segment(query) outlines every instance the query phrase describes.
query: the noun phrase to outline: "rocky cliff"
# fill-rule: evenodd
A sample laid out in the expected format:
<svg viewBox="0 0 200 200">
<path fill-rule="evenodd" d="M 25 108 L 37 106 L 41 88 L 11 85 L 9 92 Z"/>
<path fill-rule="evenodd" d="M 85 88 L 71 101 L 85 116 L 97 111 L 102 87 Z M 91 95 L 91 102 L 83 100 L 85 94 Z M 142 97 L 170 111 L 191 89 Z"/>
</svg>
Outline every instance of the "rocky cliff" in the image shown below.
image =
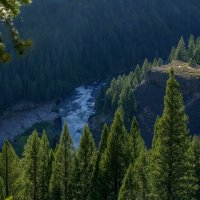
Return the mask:
<svg viewBox="0 0 200 200">
<path fill-rule="evenodd" d="M 191 134 L 200 134 L 200 125 L 199 121 L 200 113 L 200 69 L 196 68 L 190 68 L 187 64 L 179 62 L 173 62 L 172 64 L 163 66 L 163 67 L 153 69 L 149 74 L 146 80 L 142 84 L 138 86 L 135 92 L 138 107 L 137 116 L 136 116 L 138 120 L 142 133 L 147 145 L 150 146 L 152 141 L 154 124 L 157 116 L 161 115 L 163 110 L 163 104 L 164 96 L 165 92 L 166 82 L 168 78 L 168 72 L 170 67 L 174 67 L 176 77 L 180 85 L 180 88 L 183 95 L 184 101 L 186 107 L 186 111 L 189 117 L 189 129 Z"/>
</svg>

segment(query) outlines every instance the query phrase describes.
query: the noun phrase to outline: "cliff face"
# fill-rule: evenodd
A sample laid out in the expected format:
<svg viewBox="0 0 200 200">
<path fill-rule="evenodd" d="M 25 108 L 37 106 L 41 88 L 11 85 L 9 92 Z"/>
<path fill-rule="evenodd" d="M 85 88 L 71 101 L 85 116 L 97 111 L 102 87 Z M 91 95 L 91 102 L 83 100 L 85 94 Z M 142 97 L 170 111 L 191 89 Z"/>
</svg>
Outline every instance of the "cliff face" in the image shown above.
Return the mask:
<svg viewBox="0 0 200 200">
<path fill-rule="evenodd" d="M 146 142 L 147 146 L 150 146 L 152 141 L 154 124 L 157 116 L 161 115 L 163 110 L 163 105 L 166 83 L 168 78 L 168 74 L 169 66 L 164 66 L 166 67 L 157 68 L 150 72 L 146 80 L 142 84 L 138 86 L 135 92 L 138 107 L 137 118 L 142 134 Z M 180 88 L 183 96 L 187 114 L 189 117 L 189 129 L 191 134 L 200 134 L 200 125 L 199 121 L 200 113 L 200 69 L 193 69 L 187 66 L 184 66 L 183 63 L 172 63 L 175 70 L 176 77 L 180 85 Z"/>
</svg>

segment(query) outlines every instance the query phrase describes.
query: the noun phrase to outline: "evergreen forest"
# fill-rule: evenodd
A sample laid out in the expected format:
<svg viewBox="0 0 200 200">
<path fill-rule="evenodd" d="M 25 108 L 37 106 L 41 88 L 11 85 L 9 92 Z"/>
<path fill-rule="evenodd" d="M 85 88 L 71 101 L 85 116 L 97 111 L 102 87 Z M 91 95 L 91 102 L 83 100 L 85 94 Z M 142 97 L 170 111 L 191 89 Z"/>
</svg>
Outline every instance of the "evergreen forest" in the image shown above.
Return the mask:
<svg viewBox="0 0 200 200">
<path fill-rule="evenodd" d="M 183 200 L 196 199 L 200 199 L 200 175 L 200 140 L 197 136 L 191 137 L 188 130 L 188 120 L 182 96 L 180 92 L 179 85 L 175 78 L 173 68 L 169 73 L 164 100 L 164 109 L 162 115 L 158 117 L 155 123 L 154 134 L 151 148 L 147 149 L 144 141 L 141 135 L 139 126 L 135 117 L 131 121 L 130 132 L 125 128 L 123 112 L 119 108 L 115 113 L 112 125 L 109 127 L 105 124 L 103 128 L 100 142 L 97 149 L 92 134 L 88 126 L 85 126 L 81 138 L 78 149 L 74 149 L 72 140 L 66 123 L 61 134 L 59 142 L 55 149 L 50 148 L 48 139 L 45 130 L 40 138 L 36 130 L 32 133 L 24 147 L 23 157 L 20 159 L 16 154 L 11 144 L 7 140 L 4 144 L 0 156 L 0 195 L 1 199 L 7 198 L 9 199 L 26 200 L 30 199 L 39 200 L 55 200 L 80 199 L 87 200 L 108 199 L 119 200 L 172 199 L 179 199 Z"/>
</svg>

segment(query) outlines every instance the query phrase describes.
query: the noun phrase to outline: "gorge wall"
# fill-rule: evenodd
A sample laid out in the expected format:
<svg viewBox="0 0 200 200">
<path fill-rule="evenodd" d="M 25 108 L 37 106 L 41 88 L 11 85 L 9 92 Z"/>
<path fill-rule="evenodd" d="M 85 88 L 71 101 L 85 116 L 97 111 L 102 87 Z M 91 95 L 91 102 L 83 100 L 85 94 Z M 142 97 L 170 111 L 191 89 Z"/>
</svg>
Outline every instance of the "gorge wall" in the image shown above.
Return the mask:
<svg viewBox="0 0 200 200">
<path fill-rule="evenodd" d="M 150 146 L 152 141 L 154 124 L 157 116 L 161 115 L 164 107 L 163 103 L 164 97 L 165 92 L 166 82 L 168 78 L 168 74 L 167 71 L 169 70 L 170 66 L 174 67 L 176 78 L 180 85 L 180 89 L 182 93 L 186 109 L 186 112 L 189 118 L 189 130 L 191 134 L 200 134 L 199 130 L 200 130 L 199 116 L 200 114 L 200 69 L 191 68 L 183 63 L 177 62 L 170 65 L 167 65 L 163 67 L 153 69 L 149 74 L 147 78 L 142 84 L 138 86 L 135 92 L 138 108 L 136 116 L 143 136 L 147 145 Z"/>
</svg>

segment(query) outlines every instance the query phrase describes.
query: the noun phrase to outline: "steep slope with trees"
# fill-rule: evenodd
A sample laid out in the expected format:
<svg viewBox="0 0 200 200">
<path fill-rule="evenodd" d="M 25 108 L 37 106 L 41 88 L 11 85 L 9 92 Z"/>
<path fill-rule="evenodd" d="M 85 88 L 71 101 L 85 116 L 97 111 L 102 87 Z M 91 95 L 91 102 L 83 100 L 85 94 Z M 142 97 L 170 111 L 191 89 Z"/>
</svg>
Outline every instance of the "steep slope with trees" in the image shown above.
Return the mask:
<svg viewBox="0 0 200 200">
<path fill-rule="evenodd" d="M 200 37 L 195 38 L 192 34 L 186 43 L 182 36 L 176 46 L 172 48 L 168 59 L 168 64 L 163 64 L 162 59 L 155 58 L 151 63 L 146 59 L 141 66 L 137 65 L 134 71 L 132 71 L 127 75 L 121 75 L 111 81 L 110 85 L 102 89 L 97 99 L 96 103 L 97 113 L 89 120 L 96 139 L 98 142 L 99 136 L 98 127 L 102 127 L 102 123 L 106 123 L 110 124 L 115 110 L 119 107 L 123 110 L 125 124 L 128 129 L 130 128 L 130 121 L 134 115 L 136 115 L 143 135 L 146 143 L 149 147 L 151 144 L 154 122 L 156 119 L 157 115 L 160 115 L 163 109 L 162 99 L 163 97 L 166 84 L 168 70 L 173 67 L 177 78 L 180 83 L 181 91 L 183 94 L 184 99 L 186 103 L 186 111 L 187 111 L 191 121 L 189 127 L 192 134 L 199 134 L 200 127 L 197 119 L 200 112 L 199 101 L 200 103 L 200 66 L 198 60 L 199 55 L 198 50 L 200 46 Z"/>
</svg>

